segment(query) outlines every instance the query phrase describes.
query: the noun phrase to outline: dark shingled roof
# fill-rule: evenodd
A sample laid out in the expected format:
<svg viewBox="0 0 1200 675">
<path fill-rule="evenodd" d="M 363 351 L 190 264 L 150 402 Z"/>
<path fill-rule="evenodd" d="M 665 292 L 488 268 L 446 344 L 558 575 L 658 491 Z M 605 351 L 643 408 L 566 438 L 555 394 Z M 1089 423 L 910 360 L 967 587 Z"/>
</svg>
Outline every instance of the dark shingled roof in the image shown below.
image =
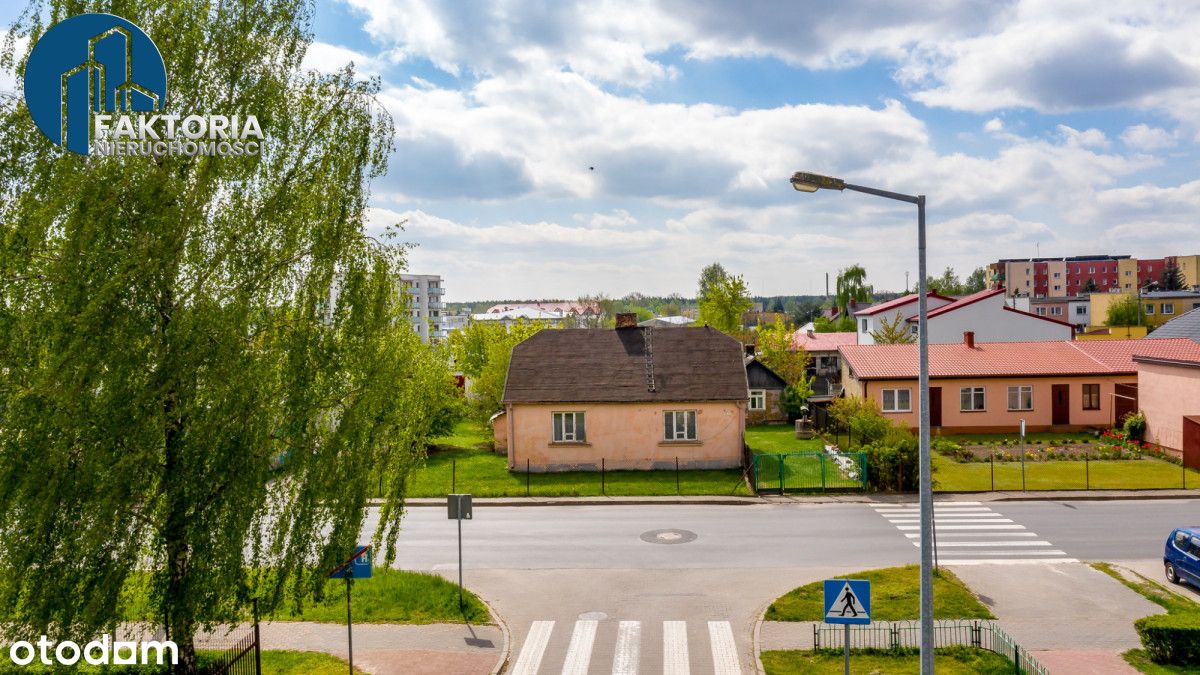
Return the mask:
<svg viewBox="0 0 1200 675">
<path fill-rule="evenodd" d="M 1200 343 L 1200 308 L 1196 308 L 1169 321 L 1157 328 L 1146 337 L 1149 339 L 1176 338 L 1187 338 Z"/>
<path fill-rule="evenodd" d="M 508 371 L 503 403 L 653 402 L 746 400 L 749 394 L 742 345 L 736 340 L 708 326 L 659 329 L 641 327 L 620 329 L 545 329 L 515 346 Z"/>
</svg>

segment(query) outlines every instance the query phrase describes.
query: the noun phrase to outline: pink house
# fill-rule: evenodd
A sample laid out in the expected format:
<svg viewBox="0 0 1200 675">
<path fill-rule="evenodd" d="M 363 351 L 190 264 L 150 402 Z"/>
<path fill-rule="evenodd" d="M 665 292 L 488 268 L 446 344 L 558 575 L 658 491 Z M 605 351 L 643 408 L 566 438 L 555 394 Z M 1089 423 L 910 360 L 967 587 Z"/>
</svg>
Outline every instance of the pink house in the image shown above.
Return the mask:
<svg viewBox="0 0 1200 675">
<path fill-rule="evenodd" d="M 941 432 L 1002 432 L 1014 430 L 1024 418 L 1029 430 L 1073 430 L 1111 426 L 1121 417 L 1138 409 L 1138 370 L 1134 356 L 1200 359 L 1200 344 L 1184 339 L 1145 340 L 1012 342 L 1008 343 L 977 343 L 968 331 L 959 344 L 930 344 L 930 425 Z M 918 370 L 917 344 L 898 345 L 855 345 L 841 347 L 846 394 L 873 399 L 886 417 L 915 429 L 918 424 L 917 380 Z"/>
<path fill-rule="evenodd" d="M 496 440 L 504 439 L 510 470 L 543 472 L 589 469 L 644 469 L 673 468 L 677 458 L 681 468 L 700 469 L 741 467 L 746 410 L 750 395 L 742 343 L 710 327 L 651 328 L 637 326 L 635 315 L 618 315 L 618 328 L 544 330 L 515 346 L 503 394 L 504 413 L 492 419 Z"/>
<path fill-rule="evenodd" d="M 1140 355 L 1133 357 L 1137 365 L 1140 407 L 1147 419 L 1146 440 L 1181 453 L 1186 467 L 1200 469 L 1200 355 L 1180 351 L 1172 354 Z M 1172 340 L 1162 339 L 1155 342 Z"/>
</svg>

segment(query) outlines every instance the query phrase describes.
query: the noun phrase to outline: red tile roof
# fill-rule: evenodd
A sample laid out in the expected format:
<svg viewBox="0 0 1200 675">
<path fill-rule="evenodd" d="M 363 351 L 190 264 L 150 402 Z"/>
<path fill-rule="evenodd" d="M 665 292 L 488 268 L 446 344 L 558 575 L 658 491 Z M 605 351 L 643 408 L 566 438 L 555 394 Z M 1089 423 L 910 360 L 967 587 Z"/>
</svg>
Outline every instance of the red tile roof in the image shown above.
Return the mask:
<svg viewBox="0 0 1200 675">
<path fill-rule="evenodd" d="M 977 343 L 973 349 L 961 343 L 929 345 L 930 377 L 937 378 L 1122 374 L 1136 374 L 1135 355 L 1176 360 L 1200 360 L 1200 345 L 1186 338 L 1156 340 L 1062 341 L 992 343 Z M 879 379 L 916 379 L 918 375 L 918 345 L 902 345 L 845 345 L 839 350 L 857 378 L 864 380 Z"/>
<path fill-rule="evenodd" d="M 899 307 L 917 301 L 919 294 L 913 293 L 888 301 L 874 305 L 862 310 L 855 312 L 855 316 L 868 316 Z M 927 298 L 936 298 L 953 302 L 954 298 L 941 295 L 933 291 L 927 292 Z"/>
<path fill-rule="evenodd" d="M 802 348 L 809 352 L 836 352 L 840 346 L 857 344 L 857 332 L 836 332 L 826 333 L 814 332 L 811 336 L 805 331 L 798 331 L 793 334 L 792 342 L 793 348 Z"/>
</svg>

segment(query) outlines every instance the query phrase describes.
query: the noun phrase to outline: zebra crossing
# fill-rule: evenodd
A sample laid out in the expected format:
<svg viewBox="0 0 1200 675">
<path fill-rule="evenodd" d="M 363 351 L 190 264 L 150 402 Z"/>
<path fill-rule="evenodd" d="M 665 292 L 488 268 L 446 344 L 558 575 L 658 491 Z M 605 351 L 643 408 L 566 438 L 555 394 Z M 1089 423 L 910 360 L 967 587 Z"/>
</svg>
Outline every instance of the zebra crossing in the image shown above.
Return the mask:
<svg viewBox="0 0 1200 675">
<path fill-rule="evenodd" d="M 1079 562 L 1025 527 L 978 501 L 934 502 L 934 520 L 936 552 L 939 564 L 956 565 L 989 564 L 1051 564 Z M 919 503 L 905 504 L 873 504 L 874 510 L 902 532 L 916 547 L 920 546 L 920 518 Z"/>
<path fill-rule="evenodd" d="M 718 675 L 741 675 L 740 661 L 732 627 L 729 621 L 707 621 L 708 651 L 689 652 L 688 626 L 686 621 L 661 621 L 661 664 L 655 655 L 642 652 L 643 638 L 647 637 L 655 643 L 658 623 L 628 620 L 606 621 L 581 619 L 573 622 L 561 669 L 546 660 L 546 654 L 556 640 L 568 640 L 565 634 L 555 635 L 556 620 L 532 621 L 520 651 L 508 672 L 512 675 L 533 675 L 560 672 L 564 675 L 610 672 L 614 675 L 636 675 L 640 672 L 660 672 L 666 675 L 689 675 L 693 671 Z M 611 655 L 594 653 L 598 635 L 615 629 L 616 633 Z"/>
</svg>

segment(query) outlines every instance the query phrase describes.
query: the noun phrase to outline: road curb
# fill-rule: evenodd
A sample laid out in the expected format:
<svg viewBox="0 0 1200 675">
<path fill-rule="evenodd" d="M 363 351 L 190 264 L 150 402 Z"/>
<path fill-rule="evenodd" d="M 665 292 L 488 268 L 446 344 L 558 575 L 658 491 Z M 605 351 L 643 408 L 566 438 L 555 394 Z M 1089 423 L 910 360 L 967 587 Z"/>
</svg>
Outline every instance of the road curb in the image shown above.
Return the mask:
<svg viewBox="0 0 1200 675">
<path fill-rule="evenodd" d="M 765 612 L 775 600 L 770 600 L 762 606 L 754 623 L 752 631 L 752 646 L 755 665 L 758 675 L 766 675 L 765 668 L 761 660 L 761 627 L 765 619 Z"/>
<path fill-rule="evenodd" d="M 497 612 L 490 602 L 478 593 L 475 593 L 476 597 L 483 603 L 501 630 L 504 638 L 504 645 L 499 659 L 491 671 L 489 675 L 498 675 L 503 671 L 507 664 L 510 656 L 512 646 L 511 635 L 503 616 Z"/>
</svg>

